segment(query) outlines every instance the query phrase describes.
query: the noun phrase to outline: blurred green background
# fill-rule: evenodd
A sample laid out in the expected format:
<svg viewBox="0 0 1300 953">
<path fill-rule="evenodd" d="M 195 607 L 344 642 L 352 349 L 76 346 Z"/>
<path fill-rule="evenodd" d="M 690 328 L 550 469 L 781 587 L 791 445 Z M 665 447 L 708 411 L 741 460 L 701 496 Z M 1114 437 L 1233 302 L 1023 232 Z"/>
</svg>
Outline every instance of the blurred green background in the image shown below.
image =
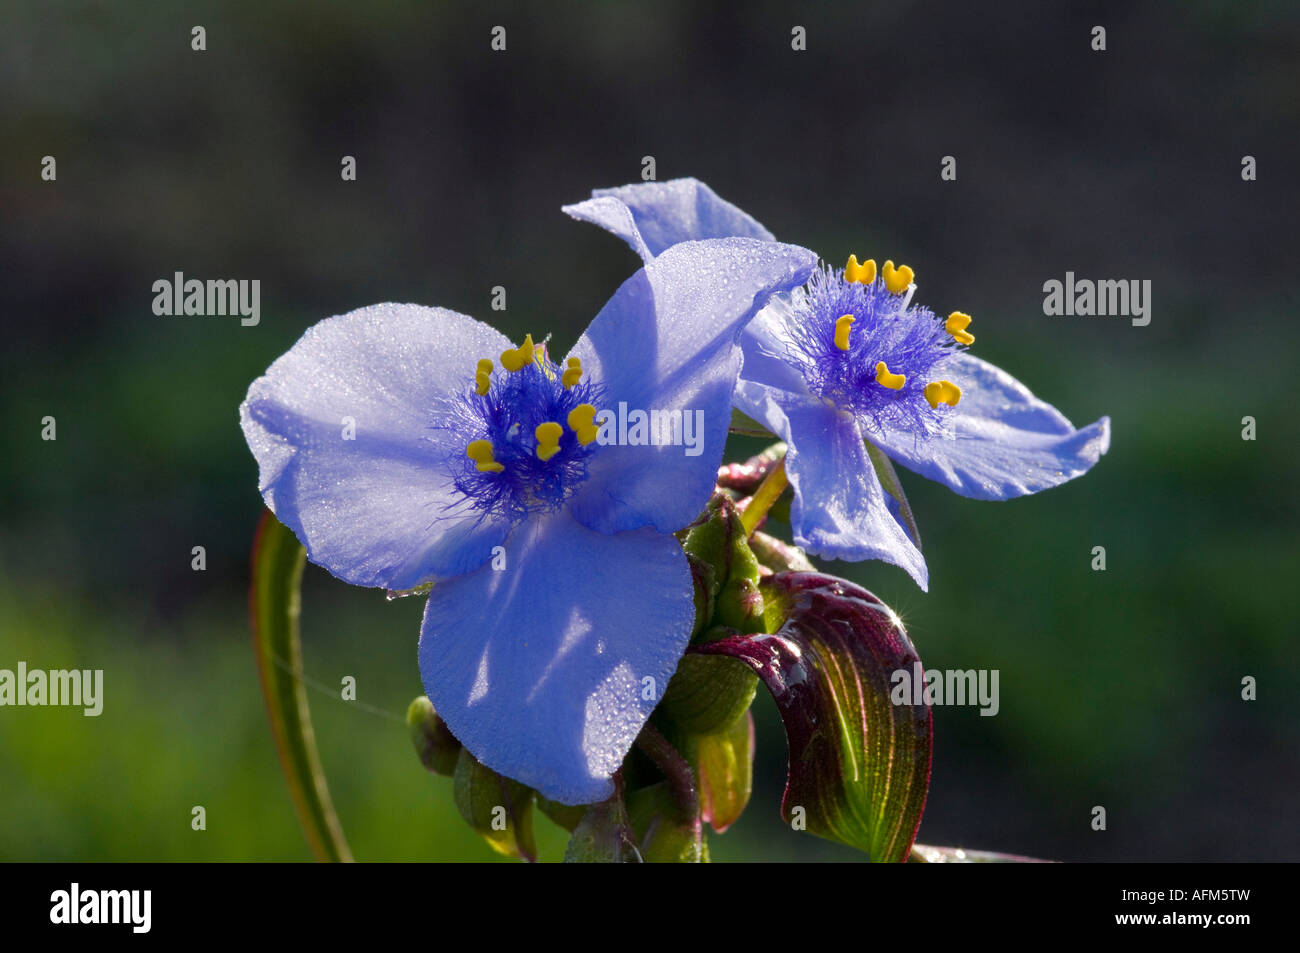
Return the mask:
<svg viewBox="0 0 1300 953">
<path fill-rule="evenodd" d="M 922 304 L 974 314 L 978 354 L 1008 369 L 1077 423 L 1112 416 L 1112 450 L 1086 479 L 1005 505 L 968 501 L 904 472 L 932 570 L 929 595 L 883 563 L 831 567 L 873 590 L 900 612 L 927 667 L 999 669 L 1001 713 L 937 707 L 934 773 L 920 840 L 1071 860 L 1295 859 L 1298 852 L 1297 498 L 1296 161 L 1300 17 L 1291 3 L 1098 4 L 1091 10 L 925 3 L 704 5 L 681 1 L 652 4 L 8 3 L 0 36 L 0 312 L 4 320 L 0 444 L 0 667 L 103 668 L 106 698 L 99 718 L 60 708 L 0 708 L 0 860 L 307 860 L 262 709 L 246 616 L 247 552 L 262 504 L 235 411 L 249 383 L 317 319 L 381 300 L 436 304 L 494 320 L 509 336 L 552 331 L 562 353 L 637 262 L 619 242 L 558 212 L 593 188 L 634 181 L 651 154 L 660 179 L 696 175 L 774 230 L 839 264 L 851 252 L 912 264 Z M 420 686 L 415 654 L 421 604 L 347 587 L 309 566 L 304 590 L 304 648 L 316 730 L 341 822 L 358 859 L 494 859 L 454 814 L 449 783 L 419 769 L 400 717 Z M 786 755 L 778 718 L 760 691 L 758 768 L 750 811 L 711 847 L 715 860 L 857 859 L 858 855 L 786 829 L 777 815 Z M 1154 319 L 1143 329 L 1116 318 L 1044 317 L 1041 284 L 1070 270 L 1081 277 L 1151 279 Z M 262 322 L 153 316 L 151 282 L 179 270 L 192 277 L 260 279 Z M 539 817 L 543 858 L 560 857 L 565 836 Z M 353 675 L 364 710 L 332 690 Z M 491 286 L 508 288 L 508 311 L 489 312 Z M 57 183 L 39 181 L 43 155 L 58 158 Z M 957 157 L 958 181 L 940 182 L 941 156 Z M 340 181 L 341 156 L 357 157 L 358 181 Z M 488 49 L 494 24 L 507 26 L 507 52 Z M 1089 49 L 1092 25 L 1107 26 L 1107 52 Z M 1259 181 L 1240 180 L 1244 154 L 1257 156 Z M 808 51 L 790 50 L 792 25 L 807 27 Z M 1258 678 L 1259 700 L 1240 700 L 1244 675 Z M 207 52 L 189 49 L 194 24 L 207 28 Z M 57 442 L 39 439 L 43 416 L 57 417 Z M 1108 571 L 1090 571 L 1093 546 L 1106 546 Z M 1090 829 L 1092 806 L 1107 807 L 1108 830 Z M 207 831 L 190 830 L 192 806 L 206 807 Z M 190 569 L 194 545 L 207 547 L 207 571 Z M 1257 418 L 1258 440 L 1240 439 L 1244 415 Z"/>
</svg>

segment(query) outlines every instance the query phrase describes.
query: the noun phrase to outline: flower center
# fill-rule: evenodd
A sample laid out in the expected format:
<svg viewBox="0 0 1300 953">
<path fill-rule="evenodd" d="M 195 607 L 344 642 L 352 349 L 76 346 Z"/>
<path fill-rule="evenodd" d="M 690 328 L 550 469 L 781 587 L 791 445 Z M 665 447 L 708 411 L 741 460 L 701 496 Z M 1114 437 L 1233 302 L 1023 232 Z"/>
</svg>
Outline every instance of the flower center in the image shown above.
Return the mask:
<svg viewBox="0 0 1300 953">
<path fill-rule="evenodd" d="M 910 305 L 915 288 L 913 269 L 887 261 L 878 271 L 874 259 L 861 264 L 852 255 L 843 270 L 820 267 L 804 287 L 795 291 L 785 317 L 788 333 L 787 360 L 800 370 L 812 393 L 854 415 L 866 427 L 878 432 L 888 427 L 928 436 L 941 428 L 943 416 L 961 399 L 960 387 L 940 377 L 945 363 L 975 340 L 966 330 L 972 318 L 961 312 L 953 312 L 946 321 L 924 307 Z"/>
<path fill-rule="evenodd" d="M 544 343 L 535 345 L 530 334 L 519 347 L 506 350 L 499 356 L 499 370 L 490 358 L 481 359 L 471 377 L 467 374 L 465 388 L 438 411 L 436 427 L 449 431 L 465 446 L 464 456 L 452 459 L 452 482 L 472 506 L 484 512 L 516 522 L 533 512 L 557 509 L 588 477 L 588 459 L 597 450 L 594 416 L 604 388 L 584 376 L 579 358 L 571 357 L 563 369 L 550 359 Z"/>
</svg>

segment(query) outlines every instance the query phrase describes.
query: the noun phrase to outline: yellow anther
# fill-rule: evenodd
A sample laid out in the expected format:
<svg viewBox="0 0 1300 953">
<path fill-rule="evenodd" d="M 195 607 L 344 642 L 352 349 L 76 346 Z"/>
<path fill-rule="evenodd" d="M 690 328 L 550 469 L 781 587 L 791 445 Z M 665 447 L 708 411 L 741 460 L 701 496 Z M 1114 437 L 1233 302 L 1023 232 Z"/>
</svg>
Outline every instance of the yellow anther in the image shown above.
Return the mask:
<svg viewBox="0 0 1300 953">
<path fill-rule="evenodd" d="M 475 462 L 477 470 L 481 472 L 502 472 L 506 467 L 494 460 L 494 452 L 490 440 L 483 439 L 471 442 L 466 449 L 466 456 Z"/>
<path fill-rule="evenodd" d="M 533 363 L 535 355 L 535 346 L 529 333 L 518 348 L 503 351 L 500 357 L 500 361 L 506 370 L 513 373 L 519 371 L 524 365 Z"/>
<path fill-rule="evenodd" d="M 962 390 L 955 384 L 946 380 L 928 383 L 924 389 L 924 395 L 932 408 L 937 408 L 938 404 L 944 403 L 955 407 L 961 398 Z"/>
<path fill-rule="evenodd" d="M 476 393 L 480 395 L 485 395 L 489 392 L 490 382 L 490 376 L 493 369 L 493 364 L 491 360 L 485 358 L 478 361 L 475 377 L 476 385 Z"/>
<path fill-rule="evenodd" d="M 851 327 L 856 318 L 851 314 L 845 314 L 837 319 L 835 326 L 834 339 L 835 346 L 842 351 L 847 351 L 849 348 L 849 339 Z"/>
<path fill-rule="evenodd" d="M 538 425 L 535 429 L 534 434 L 538 444 L 535 452 L 539 459 L 546 461 L 559 452 L 560 448 L 558 444 L 563 432 L 563 428 L 559 423 L 548 421 Z"/>
<path fill-rule="evenodd" d="M 851 255 L 845 267 L 844 279 L 849 282 L 857 282 L 869 284 L 875 280 L 877 272 L 877 267 L 874 259 L 869 259 L 859 265 L 855 255 Z"/>
<path fill-rule="evenodd" d="M 567 368 L 562 375 L 562 383 L 565 389 L 571 388 L 579 382 L 582 373 L 580 357 L 569 357 L 567 361 Z"/>
<path fill-rule="evenodd" d="M 879 384 L 889 389 L 898 390 L 902 388 L 906 381 L 905 375 L 891 373 L 888 369 L 885 361 L 879 361 L 876 366 L 876 379 Z"/>
<path fill-rule="evenodd" d="M 909 266 L 903 265 L 896 269 L 892 261 L 886 261 L 882 269 L 882 276 L 887 290 L 893 294 L 899 294 L 907 289 L 914 279 L 914 272 Z"/>
<path fill-rule="evenodd" d="M 965 330 L 972 320 L 970 315 L 956 310 L 950 314 L 945 324 L 945 330 L 950 334 L 960 343 L 964 345 L 974 344 L 975 337 Z"/>
<path fill-rule="evenodd" d="M 580 444 L 585 446 L 593 442 L 597 438 L 598 428 L 594 425 L 595 407 L 590 404 L 581 404 L 569 412 L 567 419 L 568 425 L 575 433 Z"/>
</svg>

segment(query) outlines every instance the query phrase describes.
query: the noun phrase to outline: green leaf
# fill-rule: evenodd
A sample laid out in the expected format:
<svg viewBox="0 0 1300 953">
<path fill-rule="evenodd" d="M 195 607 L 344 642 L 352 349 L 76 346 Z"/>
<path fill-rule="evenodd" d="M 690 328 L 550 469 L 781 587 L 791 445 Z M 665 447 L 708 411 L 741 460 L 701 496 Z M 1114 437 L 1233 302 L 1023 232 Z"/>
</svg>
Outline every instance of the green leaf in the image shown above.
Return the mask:
<svg viewBox="0 0 1300 953">
<path fill-rule="evenodd" d="M 789 773 L 781 811 L 791 826 L 864 850 L 873 861 L 898 862 L 906 860 L 919 825 L 928 788 L 932 746 L 931 708 L 907 699 L 896 705 L 891 699 L 892 673 L 902 670 L 912 673 L 921 662 L 895 613 L 866 590 L 843 580 L 817 573 L 783 572 L 763 579 L 762 590 L 773 634 L 739 635 L 691 647 L 691 653 L 724 655 L 746 662 L 771 691 L 784 722 L 789 750 Z"/>
<path fill-rule="evenodd" d="M 881 450 L 869 441 L 864 442 L 869 458 L 883 487 L 898 503 L 901 515 L 917 549 L 921 549 L 921 538 L 918 527 L 896 471 L 889 457 Z"/>
<path fill-rule="evenodd" d="M 532 862 L 537 859 L 533 823 L 533 790 L 499 774 L 481 763 L 465 748 L 461 747 L 454 775 L 454 799 L 458 810 L 470 827 L 482 836 L 495 851 L 504 855 L 517 857 Z"/>
<path fill-rule="evenodd" d="M 764 438 L 770 438 L 774 436 L 766 427 L 739 410 L 733 408 L 730 423 L 730 433 L 739 435 Z"/>
<path fill-rule="evenodd" d="M 909 863 L 1054 863 L 1051 861 L 1001 853 L 967 850 L 962 848 L 938 847 L 915 844 L 908 859 Z"/>
<path fill-rule="evenodd" d="M 266 510 L 259 525 L 251 557 L 250 610 L 258 670 L 279 758 L 298 817 L 314 855 L 321 861 L 349 861 L 353 859 L 333 807 L 315 743 L 304 681 L 299 625 L 301 603 L 299 590 L 307 554 L 292 532 Z"/>
</svg>

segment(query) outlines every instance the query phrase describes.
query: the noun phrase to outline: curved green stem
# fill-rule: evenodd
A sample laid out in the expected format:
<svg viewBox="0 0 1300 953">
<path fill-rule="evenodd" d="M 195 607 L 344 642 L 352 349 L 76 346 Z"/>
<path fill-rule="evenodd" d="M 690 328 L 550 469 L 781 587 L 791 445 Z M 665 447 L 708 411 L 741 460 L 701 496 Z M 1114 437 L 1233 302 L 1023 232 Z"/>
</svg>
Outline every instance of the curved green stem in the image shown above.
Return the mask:
<svg viewBox="0 0 1300 953">
<path fill-rule="evenodd" d="M 298 817 L 316 860 L 324 862 L 349 862 L 353 859 L 332 804 L 314 738 L 304 681 L 299 625 L 301 580 L 306 558 L 305 550 L 291 532 L 267 510 L 260 521 L 252 553 L 249 603 L 258 672 L 279 757 Z"/>
</svg>

